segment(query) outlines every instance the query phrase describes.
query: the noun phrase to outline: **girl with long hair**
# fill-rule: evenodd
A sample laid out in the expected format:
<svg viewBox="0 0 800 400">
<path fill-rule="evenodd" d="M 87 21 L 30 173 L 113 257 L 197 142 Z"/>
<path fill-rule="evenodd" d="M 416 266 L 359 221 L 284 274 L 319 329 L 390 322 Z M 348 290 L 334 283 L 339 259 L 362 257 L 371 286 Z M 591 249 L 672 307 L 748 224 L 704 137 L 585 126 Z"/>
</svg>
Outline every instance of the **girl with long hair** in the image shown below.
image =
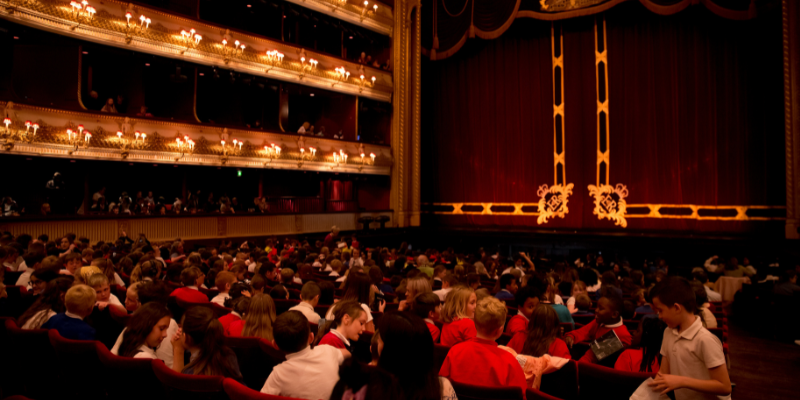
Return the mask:
<svg viewBox="0 0 800 400">
<path fill-rule="evenodd" d="M 568 299 L 566 304 L 570 313 L 573 314 L 577 312 L 578 310 L 575 304 L 576 297 L 581 294 L 587 293 L 587 285 L 582 281 L 578 280 L 573 282 L 571 290 L 570 298 Z"/>
<path fill-rule="evenodd" d="M 406 296 L 405 300 L 401 301 L 398 307 L 399 311 L 404 311 L 414 300 L 418 295 L 432 292 L 431 284 L 430 281 L 425 274 L 421 274 L 407 280 L 406 287 Z"/>
<path fill-rule="evenodd" d="M 365 329 L 367 316 L 366 312 L 358 302 L 351 300 L 342 300 L 330 309 L 333 315 L 322 327 L 321 333 L 315 342 L 315 346 L 325 344 L 338 348 L 350 351 L 351 347 L 351 341 L 357 341 Z"/>
<path fill-rule="evenodd" d="M 362 272 L 354 272 L 350 274 L 345 282 L 344 291 L 341 301 L 351 300 L 360 303 L 366 315 L 366 322 L 365 331 L 374 332 L 374 326 L 373 319 L 369 306 L 372 302 L 377 289 L 366 274 Z M 333 318 L 334 307 L 331 307 L 325 317 L 328 321 Z M 385 308 L 385 301 L 380 304 L 379 311 L 382 312 Z M 355 270 L 360 267 L 354 267 Z"/>
<path fill-rule="evenodd" d="M 124 357 L 157 359 L 156 350 L 161 344 L 163 339 L 167 337 L 167 331 L 170 325 L 171 314 L 167 307 L 158 302 L 149 302 L 136 310 L 128 321 L 126 329 L 123 334 L 123 339 L 118 351 L 118 355 Z"/>
<path fill-rule="evenodd" d="M 266 294 L 255 294 L 250 300 L 250 305 L 243 319 L 231 323 L 228 332 L 228 336 L 255 337 L 262 338 L 272 343 L 274 339 L 273 332 L 273 325 L 276 319 L 276 307 L 272 297 Z"/>
<path fill-rule="evenodd" d="M 225 376 L 242 382 L 242 376 L 240 372 L 236 355 L 231 349 L 224 345 L 224 334 L 222 324 L 215 318 L 211 309 L 205 307 L 195 306 L 187 310 L 182 317 L 181 328 L 172 339 L 174 356 L 173 365 L 173 370 L 190 375 Z M 190 363 L 184 367 L 184 350 L 188 350 L 194 354 Z"/>
<path fill-rule="evenodd" d="M 452 346 L 458 343 L 468 340 L 477 336 L 477 332 L 473 320 L 477 303 L 477 297 L 475 293 L 471 288 L 465 287 L 457 287 L 448 293 L 446 297 L 445 302 L 441 309 L 440 318 L 444 324 L 441 332 L 440 341 L 443 346 Z"/>
<path fill-rule="evenodd" d="M 557 313 L 551 306 L 544 304 L 540 304 L 534 310 L 532 314 L 526 331 L 517 332 L 508 344 L 508 346 L 518 353 L 534 357 L 541 357 L 546 354 L 567 359 L 571 359 L 571 357 L 566 343 L 558 337 L 560 332 L 560 324 Z"/>
<path fill-rule="evenodd" d="M 61 277 L 48 282 L 46 288 L 42 294 L 25 312 L 17 321 L 17 325 L 24 329 L 38 329 L 53 316 L 59 313 L 64 313 L 66 309 L 64 302 L 66 293 L 73 283 L 73 279 L 65 277 Z"/>
<path fill-rule="evenodd" d="M 646 317 L 641 320 L 638 330 L 634 334 L 632 341 L 631 348 L 624 350 L 620 355 L 615 364 L 614 368 L 618 370 L 632 372 L 647 372 L 658 373 L 660 368 L 662 357 L 660 353 L 664 332 L 667 327 L 665 323 L 656 317 Z"/>
</svg>

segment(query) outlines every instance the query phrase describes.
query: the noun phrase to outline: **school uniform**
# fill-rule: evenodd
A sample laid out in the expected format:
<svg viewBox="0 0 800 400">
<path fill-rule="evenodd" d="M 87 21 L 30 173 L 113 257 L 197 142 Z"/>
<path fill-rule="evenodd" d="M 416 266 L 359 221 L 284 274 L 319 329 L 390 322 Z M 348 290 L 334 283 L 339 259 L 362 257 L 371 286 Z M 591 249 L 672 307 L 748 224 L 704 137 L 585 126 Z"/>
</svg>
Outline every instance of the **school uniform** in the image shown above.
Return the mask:
<svg viewBox="0 0 800 400">
<path fill-rule="evenodd" d="M 326 345 L 331 346 L 338 349 L 345 349 L 349 351 L 351 347 L 350 341 L 340 333 L 334 329 L 332 329 L 321 339 L 318 345 Z"/>
<path fill-rule="evenodd" d="M 555 339 L 548 348 L 547 353 L 551 356 L 567 359 L 572 359 L 568 348 L 565 342 L 559 338 L 555 338 Z M 519 354 L 523 354 L 522 350 L 527 339 L 528 331 L 522 331 L 516 333 L 509 342 L 507 346 Z"/>
<path fill-rule="evenodd" d="M 57 314 L 49 319 L 46 323 L 42 325 L 41 329 L 54 329 L 58 331 L 61 336 L 67 339 L 78 340 L 95 340 L 96 334 L 96 330 L 87 323 L 79 316 L 68 312 Z"/>
<path fill-rule="evenodd" d="M 425 321 L 428 328 L 431 334 L 434 343 L 435 343 L 439 340 L 440 336 L 440 332 L 439 328 L 435 325 L 434 321 L 426 318 Z"/>
<path fill-rule="evenodd" d="M 135 354 L 133 358 L 144 359 L 158 359 L 157 355 L 155 350 L 149 347 L 145 344 L 145 345 L 140 346 L 137 353 Z"/>
<path fill-rule="evenodd" d="M 454 346 L 454 345 L 476 337 L 477 333 L 473 319 L 463 318 L 452 322 L 444 324 L 441 333 L 440 341 L 442 345 L 447 346 Z"/>
<path fill-rule="evenodd" d="M 474 337 L 451 348 L 440 369 L 439 375 L 456 382 L 486 386 L 504 387 L 515 386 L 520 388 L 524 391 L 528 388 L 523 370 L 516 358 L 507 351 L 499 348 L 495 342 Z"/>
<path fill-rule="evenodd" d="M 319 314 L 315 312 L 313 307 L 308 303 L 302 302 L 297 305 L 289 309 L 289 311 L 298 311 L 302 313 L 306 317 L 310 323 L 318 324 L 319 320 L 321 318 Z"/>
<path fill-rule="evenodd" d="M 497 293 L 494 297 L 502 301 L 507 301 L 514 300 L 515 298 L 514 294 L 513 294 L 509 291 L 506 289 L 502 289 L 501 291 Z"/>
<path fill-rule="evenodd" d="M 360 303 L 362 309 L 365 313 L 367 317 L 367 323 L 373 321 L 373 317 L 370 310 L 369 306 L 363 303 Z M 331 321 L 335 318 L 333 314 L 334 306 L 330 307 L 325 317 L 326 320 Z"/>
<path fill-rule="evenodd" d="M 233 337 L 241 337 L 245 324 L 245 320 L 241 319 L 231 323 L 227 330 L 226 328 L 225 335 Z"/>
<path fill-rule="evenodd" d="M 447 294 L 451 291 L 452 291 L 452 288 L 444 288 L 446 289 L 442 289 L 434 291 L 432 292 L 438 296 L 441 302 L 445 302 Z"/>
<path fill-rule="evenodd" d="M 35 271 L 32 269 L 27 269 L 21 274 L 15 284 L 17 286 L 21 286 L 28 287 L 30 282 L 30 278 L 32 274 Z"/>
<path fill-rule="evenodd" d="M 630 346 L 632 339 L 631 335 L 623 323 L 620 317 L 619 322 L 608 325 L 599 325 L 596 319 L 592 321 L 588 324 L 581 328 L 570 332 L 565 335 L 573 337 L 575 343 L 587 341 L 592 341 L 610 331 L 613 330 L 625 347 Z M 597 360 L 593 352 L 589 350 L 578 360 L 596 364 Z"/>
<path fill-rule="evenodd" d="M 211 302 L 217 304 L 222 307 L 224 307 L 225 300 L 226 300 L 232 297 L 227 293 L 220 293 L 215 296 L 215 297 L 211 299 Z"/>
<path fill-rule="evenodd" d="M 111 293 L 108 302 L 110 305 L 114 305 L 119 306 L 123 308 L 125 308 L 125 307 L 121 302 L 116 295 L 112 294 Z"/>
<path fill-rule="evenodd" d="M 661 349 L 661 353 L 664 358 L 668 358 L 671 375 L 685 376 L 703 380 L 711 380 L 709 370 L 726 364 L 722 344 L 717 336 L 713 334 L 703 327 L 699 316 L 695 316 L 695 322 L 688 328 L 681 332 L 677 329 L 665 328 Z M 726 396 L 719 396 L 702 393 L 689 389 L 683 388 L 674 391 L 676 400 L 707 400 L 730 399 L 730 395 Z"/>
<path fill-rule="evenodd" d="M 154 350 L 155 354 L 155 358 L 162 360 L 170 368 L 172 368 L 174 354 L 171 339 L 179 329 L 179 324 L 171 317 L 169 326 L 167 330 L 167 336 L 162 341 L 158 348 Z M 119 349 L 122 343 L 124 334 L 125 334 L 127 328 L 124 328 L 118 337 L 110 352 L 115 355 L 119 355 Z M 142 355 L 138 358 L 144 357 Z"/>
<path fill-rule="evenodd" d="M 196 286 L 187 286 L 185 287 L 177 288 L 169 295 L 175 297 L 185 302 L 196 303 L 208 303 L 209 301 L 207 296 L 198 290 Z"/>
<path fill-rule="evenodd" d="M 505 333 L 513 336 L 516 332 L 526 331 L 529 323 L 529 319 L 519 312 L 511 318 L 508 323 L 506 327 Z"/>
<path fill-rule="evenodd" d="M 640 372 L 640 368 L 643 357 L 643 349 L 625 349 L 620 355 L 615 364 L 614 369 L 629 372 Z M 654 358 L 650 367 L 653 373 L 658 373 L 660 368 L 658 358 Z"/>
<path fill-rule="evenodd" d="M 32 316 L 25 322 L 21 328 L 24 330 L 41 329 L 41 326 L 54 316 L 58 314 L 51 309 L 46 309 L 40 311 L 36 313 Z"/>
<path fill-rule="evenodd" d="M 339 380 L 339 366 L 344 362 L 344 357 L 340 349 L 327 345 L 319 345 L 313 348 L 309 346 L 297 352 L 286 355 L 286 361 L 274 367 L 260 392 L 272 395 L 303 399 L 317 399 L 328 400 L 334 387 Z M 298 377 L 313 379 L 313 384 L 309 384 L 308 379 L 298 379 Z"/>
<path fill-rule="evenodd" d="M 224 330 L 227 332 L 233 322 L 241 320 L 242 318 L 240 314 L 234 311 L 232 311 L 232 312 L 218 319 L 219 321 L 222 325 Z"/>
</svg>

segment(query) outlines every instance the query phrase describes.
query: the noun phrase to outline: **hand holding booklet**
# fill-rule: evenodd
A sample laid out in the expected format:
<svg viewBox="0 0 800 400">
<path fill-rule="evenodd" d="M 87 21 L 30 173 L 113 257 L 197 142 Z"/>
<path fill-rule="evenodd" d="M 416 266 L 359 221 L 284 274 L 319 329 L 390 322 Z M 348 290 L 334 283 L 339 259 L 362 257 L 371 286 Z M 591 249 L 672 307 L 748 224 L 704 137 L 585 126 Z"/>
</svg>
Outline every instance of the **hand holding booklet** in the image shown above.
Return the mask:
<svg viewBox="0 0 800 400">
<path fill-rule="evenodd" d="M 611 330 L 599 337 L 591 343 L 591 349 L 598 361 L 600 361 L 613 354 L 623 349 L 624 345 L 619 338 L 614 330 Z"/>
</svg>

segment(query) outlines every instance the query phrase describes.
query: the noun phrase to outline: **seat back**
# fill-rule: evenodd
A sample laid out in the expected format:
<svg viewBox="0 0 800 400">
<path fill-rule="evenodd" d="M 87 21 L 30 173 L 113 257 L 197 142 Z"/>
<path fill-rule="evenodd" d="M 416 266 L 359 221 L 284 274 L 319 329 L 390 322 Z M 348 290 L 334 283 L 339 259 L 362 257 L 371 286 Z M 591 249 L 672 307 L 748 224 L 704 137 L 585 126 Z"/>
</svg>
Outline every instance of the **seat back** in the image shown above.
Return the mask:
<svg viewBox="0 0 800 400">
<path fill-rule="evenodd" d="M 459 400 L 525 400 L 524 394 L 522 389 L 518 387 L 503 387 L 481 386 L 451 381 L 453 387 Z"/>
<path fill-rule="evenodd" d="M 206 376 L 190 375 L 176 372 L 169 368 L 160 360 L 151 360 L 151 367 L 156 377 L 161 383 L 167 398 L 174 400 L 226 400 L 227 398 L 223 390 L 222 385 L 223 377 L 219 376 Z"/>
<path fill-rule="evenodd" d="M 42 360 L 54 360 L 56 356 L 48 335 L 48 330 L 43 329 L 29 330 L 20 329 L 13 320 L 5 320 L 6 340 L 14 346 L 8 345 L 8 353 L 4 353 L 4 359 L 14 360 L 14 368 L 18 371 L 36 371 L 36 374 L 24 373 L 15 374 L 10 386 L 3 385 L 3 395 L 18 394 L 23 394 L 29 397 L 39 399 L 52 399 L 57 397 L 57 389 L 55 385 L 41 385 L 39 376 L 57 377 L 58 369 L 54 362 L 42 362 Z"/>
<path fill-rule="evenodd" d="M 572 315 L 574 322 L 583 324 L 584 325 L 591 323 L 595 319 L 595 315 L 593 314 L 575 314 L 577 315 Z"/>
<path fill-rule="evenodd" d="M 103 374 L 103 380 L 110 399 L 131 400 L 139 400 L 143 399 L 162 400 L 167 398 L 160 382 L 154 374 L 150 359 L 141 359 L 122 357 L 113 354 L 101 343 L 95 342 L 98 359 L 103 367 L 99 372 Z"/>
<path fill-rule="evenodd" d="M 301 302 L 297 300 L 273 299 L 276 307 L 276 314 L 279 315 L 287 311 L 291 308 L 297 306 Z"/>
<path fill-rule="evenodd" d="M 602 393 L 606 397 L 610 399 L 615 398 L 621 399 L 630 397 L 636 390 L 647 378 L 655 376 L 655 373 L 626 372 L 588 363 L 578 363 L 578 371 L 581 399 L 595 399 L 598 393 Z"/>
<path fill-rule="evenodd" d="M 225 345 L 231 348 L 236 354 L 240 371 L 244 378 L 244 382 L 247 387 L 256 390 L 260 390 L 275 366 L 286 360 L 285 355 L 281 352 L 262 339 L 250 337 L 225 337 L 224 341 Z"/>
<path fill-rule="evenodd" d="M 573 360 L 569 360 L 562 368 L 557 371 L 543 375 L 541 381 L 540 391 L 555 397 L 567 400 L 574 400 L 578 398 L 579 391 L 578 380 L 578 372 L 577 363 Z"/>
<path fill-rule="evenodd" d="M 26 287 L 20 286 L 15 286 L 13 284 L 6 287 L 7 298 L 0 302 L 0 316 L 10 317 L 15 319 L 22 315 L 35 301 L 36 297 L 32 296 L 32 293 L 28 292 Z"/>
<path fill-rule="evenodd" d="M 271 395 L 262 393 L 258 390 L 252 389 L 230 378 L 226 378 L 223 382 L 223 388 L 230 400 L 293 400 L 293 398 Z"/>
<path fill-rule="evenodd" d="M 552 396 L 540 391 L 535 389 L 530 388 L 526 390 L 526 400 L 562 400 L 558 398 L 553 396 Z"/>
<path fill-rule="evenodd" d="M 436 371 L 440 371 L 444 361 L 449 353 L 450 347 L 438 344 L 434 344 L 434 359 Z"/>
<path fill-rule="evenodd" d="M 55 351 L 55 358 L 58 371 L 58 381 L 59 392 L 65 396 L 77 396 L 73 398 L 94 398 L 99 399 L 105 397 L 105 388 L 99 384 L 90 384 L 76 385 L 75 382 L 81 382 L 86 379 L 87 371 L 98 371 L 102 369 L 96 350 L 96 341 L 73 340 L 62 337 L 54 328 L 48 332 L 50 342 Z"/>
</svg>

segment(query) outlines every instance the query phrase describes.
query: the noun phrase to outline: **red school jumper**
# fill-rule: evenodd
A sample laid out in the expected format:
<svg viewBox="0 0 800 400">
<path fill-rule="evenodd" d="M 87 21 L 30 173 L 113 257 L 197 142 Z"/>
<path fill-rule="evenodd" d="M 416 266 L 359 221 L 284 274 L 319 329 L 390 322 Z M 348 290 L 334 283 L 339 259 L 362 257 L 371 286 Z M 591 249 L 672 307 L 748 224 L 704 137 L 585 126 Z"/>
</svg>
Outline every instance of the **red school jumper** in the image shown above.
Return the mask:
<svg viewBox="0 0 800 400">
<path fill-rule="evenodd" d="M 565 342 L 557 337 L 549 347 L 547 353 L 551 356 L 563 358 L 570 360 L 571 356 L 569 350 Z M 515 351 L 519 354 L 523 354 L 522 352 L 527 336 L 527 331 L 522 331 L 515 334 L 509 342 L 507 346 Z"/>
<path fill-rule="evenodd" d="M 613 329 L 625 347 L 629 347 L 632 341 L 632 336 L 624 325 L 621 317 L 619 322 L 611 325 L 602 325 L 598 324 L 596 319 L 591 321 L 590 323 L 579 329 L 569 332 L 564 336 L 572 336 L 575 343 L 587 341 L 592 341 Z M 589 350 L 578 360 L 581 361 L 593 363 L 598 362 L 593 352 Z"/>
<path fill-rule="evenodd" d="M 511 318 L 508 323 L 506 327 L 505 333 L 512 336 L 521 331 L 526 331 L 528 326 L 529 320 L 525 316 L 520 313 L 518 313 Z"/>
<path fill-rule="evenodd" d="M 209 301 L 208 297 L 204 294 L 198 290 L 186 287 L 182 287 L 174 290 L 170 295 L 176 297 L 181 300 L 185 302 L 196 303 L 208 303 Z"/>
<path fill-rule="evenodd" d="M 429 319 L 425 319 L 426 324 L 431 334 L 434 343 L 435 343 L 439 340 L 440 336 L 440 331 L 438 327 Z"/>
<path fill-rule="evenodd" d="M 454 346 L 454 345 L 468 340 L 477 336 L 475 325 L 473 320 L 468 318 L 463 318 L 452 322 L 444 324 L 441 332 L 441 336 L 440 340 L 442 345 L 447 346 Z"/>
<path fill-rule="evenodd" d="M 474 337 L 451 348 L 439 372 L 439 376 L 445 377 L 456 382 L 486 386 L 502 387 L 513 386 L 520 387 L 523 391 L 527 389 L 527 384 L 523 370 L 516 358 L 507 351 L 499 348 L 495 342 Z"/>
</svg>

